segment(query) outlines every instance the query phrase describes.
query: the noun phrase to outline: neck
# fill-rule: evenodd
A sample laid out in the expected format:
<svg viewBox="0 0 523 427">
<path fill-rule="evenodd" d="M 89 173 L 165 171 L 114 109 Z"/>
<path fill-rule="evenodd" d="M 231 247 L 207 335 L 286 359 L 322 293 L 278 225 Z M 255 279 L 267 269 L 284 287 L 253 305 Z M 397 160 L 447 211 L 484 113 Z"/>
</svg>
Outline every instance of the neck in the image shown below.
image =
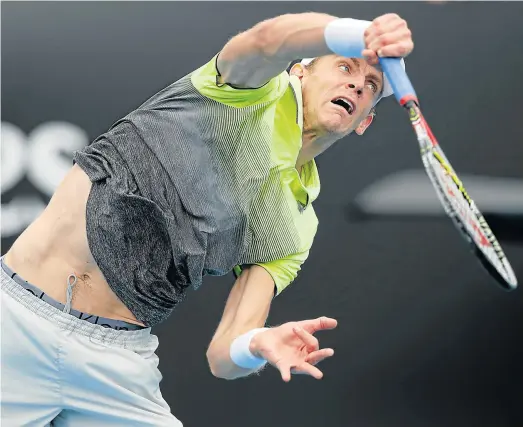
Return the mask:
<svg viewBox="0 0 523 427">
<path fill-rule="evenodd" d="M 296 164 L 296 168 L 300 173 L 302 166 L 309 162 L 322 153 L 334 143 L 337 139 L 336 137 L 330 134 L 326 134 L 322 135 L 314 129 L 308 129 L 304 127 L 304 130 L 302 136 L 302 146 L 299 153 Z"/>
</svg>

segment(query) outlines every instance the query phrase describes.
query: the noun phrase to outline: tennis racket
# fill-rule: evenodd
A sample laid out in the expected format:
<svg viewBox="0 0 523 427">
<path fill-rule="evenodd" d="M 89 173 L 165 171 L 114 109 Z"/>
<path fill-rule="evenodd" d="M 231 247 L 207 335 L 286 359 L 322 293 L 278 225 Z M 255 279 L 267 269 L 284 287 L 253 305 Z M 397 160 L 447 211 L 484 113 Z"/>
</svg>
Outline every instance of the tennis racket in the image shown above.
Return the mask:
<svg viewBox="0 0 523 427">
<path fill-rule="evenodd" d="M 487 270 L 505 290 L 514 290 L 517 286 L 517 279 L 511 266 L 500 244 L 479 209 L 465 189 L 463 184 L 449 162 L 422 114 L 417 96 L 409 79 L 398 58 L 379 58 L 382 68 L 394 91 L 395 96 L 398 102 L 407 112 L 412 126 L 418 139 L 421 156 L 424 167 L 436 193 L 445 211 L 465 239 L 470 245 L 473 252 Z"/>
</svg>

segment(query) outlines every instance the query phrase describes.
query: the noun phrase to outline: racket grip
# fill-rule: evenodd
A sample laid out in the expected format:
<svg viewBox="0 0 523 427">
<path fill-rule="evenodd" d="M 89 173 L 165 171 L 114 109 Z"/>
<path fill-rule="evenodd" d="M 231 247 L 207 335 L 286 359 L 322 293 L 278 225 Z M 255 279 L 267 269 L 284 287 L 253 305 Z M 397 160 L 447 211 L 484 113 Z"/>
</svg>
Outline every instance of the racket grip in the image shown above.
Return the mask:
<svg viewBox="0 0 523 427">
<path fill-rule="evenodd" d="M 411 83 L 401 63 L 401 58 L 384 57 L 379 59 L 383 70 L 383 71 L 394 92 L 394 96 L 401 105 L 404 105 L 408 100 L 417 99 L 417 96 Z"/>
</svg>

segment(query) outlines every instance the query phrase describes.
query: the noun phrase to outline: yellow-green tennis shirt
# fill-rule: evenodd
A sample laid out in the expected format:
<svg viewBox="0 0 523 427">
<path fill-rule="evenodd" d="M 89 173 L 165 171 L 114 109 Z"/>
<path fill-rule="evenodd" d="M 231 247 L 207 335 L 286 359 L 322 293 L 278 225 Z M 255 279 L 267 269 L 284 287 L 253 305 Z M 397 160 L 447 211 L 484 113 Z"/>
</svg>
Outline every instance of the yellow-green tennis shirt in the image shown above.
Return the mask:
<svg viewBox="0 0 523 427">
<path fill-rule="evenodd" d="M 259 89 L 237 89 L 219 82 L 215 56 L 204 65 L 161 90 L 114 124 L 88 146 L 75 154 L 75 160 L 89 176 L 93 184 L 87 210 L 87 234 L 92 254 L 114 292 L 139 319 L 150 326 L 163 321 L 184 297 L 188 288 L 198 289 L 206 275 L 223 275 L 249 264 L 259 264 L 273 276 L 278 294 L 295 279 L 312 246 L 318 223 L 312 204 L 319 194 L 320 184 L 315 162 L 304 165 L 300 176 L 295 166 L 302 143 L 302 101 L 300 80 L 283 72 Z"/>
<path fill-rule="evenodd" d="M 223 127 L 225 142 L 237 155 L 232 159 L 224 152 L 224 166 L 233 169 L 247 181 L 256 181 L 259 185 L 248 211 L 249 241 L 246 250 L 239 259 L 239 264 L 257 264 L 265 268 L 273 278 L 279 293 L 295 279 L 301 266 L 308 256 L 317 230 L 318 222 L 312 203 L 318 196 L 320 189 L 320 180 L 314 159 L 303 166 L 300 176 L 295 166 L 302 143 L 302 131 L 303 121 L 301 85 L 298 78 L 283 72 L 259 89 L 239 89 L 221 83 L 215 57 L 191 75 L 191 82 L 201 94 L 224 105 L 216 110 L 217 127 Z M 231 133 L 229 139 L 225 130 L 232 126 L 241 133 Z"/>
</svg>

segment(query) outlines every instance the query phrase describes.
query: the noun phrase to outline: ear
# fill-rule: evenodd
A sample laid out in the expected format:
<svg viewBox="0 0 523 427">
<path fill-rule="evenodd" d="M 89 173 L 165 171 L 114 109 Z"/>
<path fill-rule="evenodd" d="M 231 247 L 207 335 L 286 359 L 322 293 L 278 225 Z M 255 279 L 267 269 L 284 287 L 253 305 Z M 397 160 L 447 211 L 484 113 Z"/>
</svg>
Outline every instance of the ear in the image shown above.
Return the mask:
<svg viewBox="0 0 523 427">
<path fill-rule="evenodd" d="M 374 112 L 371 112 L 361 121 L 355 130 L 356 133 L 361 136 L 363 134 L 373 121 L 375 114 Z"/>
<path fill-rule="evenodd" d="M 291 68 L 289 72 L 290 75 L 294 75 L 298 77 L 301 80 L 303 77 L 305 73 L 305 69 L 304 65 L 298 62 L 299 63 L 295 63 Z"/>
</svg>

